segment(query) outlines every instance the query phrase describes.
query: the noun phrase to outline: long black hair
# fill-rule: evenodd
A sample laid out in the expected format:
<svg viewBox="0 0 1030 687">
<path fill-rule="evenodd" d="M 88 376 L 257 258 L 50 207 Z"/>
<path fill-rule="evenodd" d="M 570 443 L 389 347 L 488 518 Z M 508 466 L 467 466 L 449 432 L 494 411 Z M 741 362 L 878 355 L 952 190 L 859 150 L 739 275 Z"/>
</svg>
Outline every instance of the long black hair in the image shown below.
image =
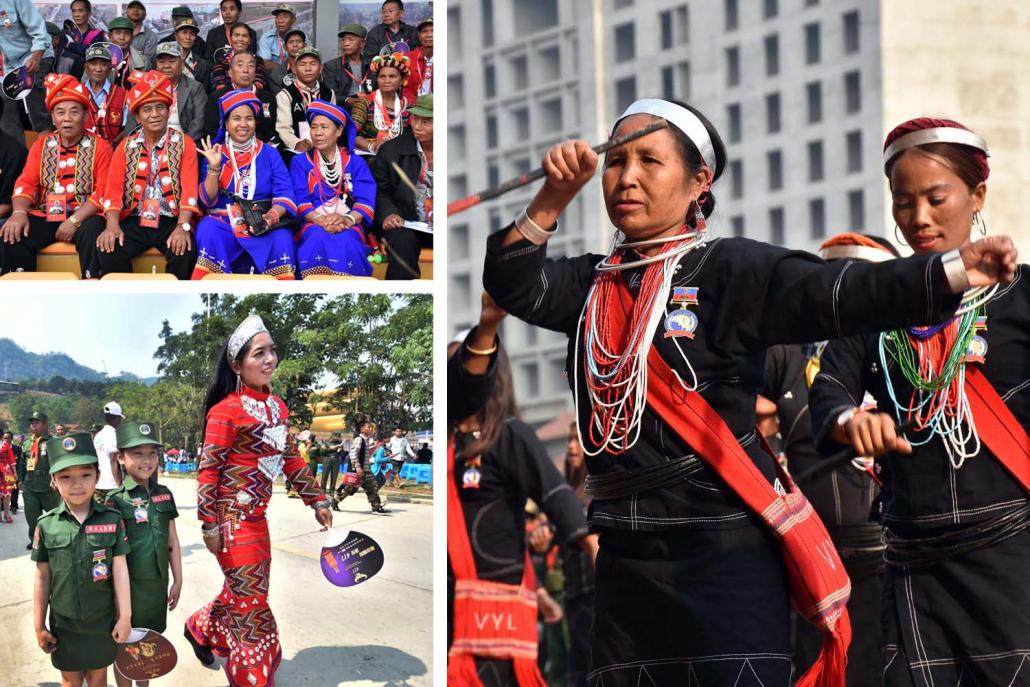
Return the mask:
<svg viewBox="0 0 1030 687">
<path fill-rule="evenodd" d="M 519 418 L 520 414 L 515 400 L 510 363 L 505 349 L 498 338 L 496 343 L 497 347 L 496 374 L 490 395 L 477 417 L 479 424 L 479 437 L 462 449 L 461 455 L 467 457 L 485 454 L 491 450 L 499 438 L 506 421 L 510 418 Z"/>
<path fill-rule="evenodd" d="M 239 382 L 238 376 L 232 369 L 228 360 L 228 342 L 220 349 L 214 377 L 209 387 L 205 398 L 202 416 L 202 424 L 203 430 L 202 434 L 206 434 L 206 426 L 208 413 L 216 405 L 237 389 Z M 241 363 L 243 359 L 250 350 L 253 344 L 254 337 L 250 338 L 234 358 L 234 362 Z"/>
</svg>

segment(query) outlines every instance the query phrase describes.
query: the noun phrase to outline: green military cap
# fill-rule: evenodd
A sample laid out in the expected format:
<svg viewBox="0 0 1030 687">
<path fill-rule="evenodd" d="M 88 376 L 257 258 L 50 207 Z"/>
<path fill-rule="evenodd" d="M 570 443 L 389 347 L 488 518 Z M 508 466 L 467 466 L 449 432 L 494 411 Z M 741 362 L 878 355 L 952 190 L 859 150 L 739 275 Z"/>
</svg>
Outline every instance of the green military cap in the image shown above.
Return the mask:
<svg viewBox="0 0 1030 687">
<path fill-rule="evenodd" d="M 428 26 L 432 26 L 434 23 L 432 17 L 428 17 L 430 18 L 425 19 L 417 24 L 417 31 L 421 31 L 424 27 Z"/>
<path fill-rule="evenodd" d="M 171 56 L 180 59 L 183 57 L 183 52 L 180 46 L 175 41 L 168 41 L 163 43 L 159 43 L 156 48 L 155 55 L 155 59 L 164 56 Z"/>
<path fill-rule="evenodd" d="M 279 13 L 288 13 L 292 15 L 296 16 L 296 12 L 294 8 L 288 4 L 279 3 L 276 8 L 272 10 L 271 14 L 275 15 Z"/>
<path fill-rule="evenodd" d="M 85 61 L 90 61 L 96 59 L 100 59 L 108 61 L 112 59 L 111 53 L 107 46 L 107 44 L 102 42 L 98 42 L 90 45 L 85 52 Z"/>
<path fill-rule="evenodd" d="M 108 29 L 111 31 L 118 29 L 134 30 L 134 26 L 131 20 L 125 17 L 117 17 L 108 22 Z"/>
<path fill-rule="evenodd" d="M 46 30 L 49 35 L 54 36 L 62 36 L 62 29 L 52 22 L 46 20 Z"/>
<path fill-rule="evenodd" d="M 51 475 L 70 467 L 95 464 L 98 460 L 91 436 L 86 432 L 77 432 L 65 436 L 51 439 L 46 443 L 47 454 L 50 461 L 50 467 L 49 471 Z"/>
<path fill-rule="evenodd" d="M 173 19 L 186 17 L 193 18 L 194 16 L 192 10 L 187 6 L 178 6 L 173 8 L 171 12 L 171 16 Z"/>
<path fill-rule="evenodd" d="M 351 23 L 344 26 L 342 30 L 338 33 L 338 37 L 342 38 L 347 34 L 351 34 L 363 39 L 367 37 L 367 29 L 363 25 L 356 23 Z"/>
<path fill-rule="evenodd" d="M 295 56 L 295 61 L 299 61 L 301 58 L 309 56 L 316 58 L 321 62 L 321 54 L 319 50 L 311 46 L 306 45 L 298 51 Z"/>
<path fill-rule="evenodd" d="M 409 114 L 425 118 L 433 119 L 433 94 L 429 93 L 417 97 L 415 104 L 408 109 Z"/>
<path fill-rule="evenodd" d="M 295 35 L 299 35 L 303 42 L 307 43 L 306 36 L 305 32 L 297 28 L 288 30 L 284 37 L 284 41 L 289 40 L 291 36 Z"/>
<path fill-rule="evenodd" d="M 161 442 L 156 437 L 156 433 L 152 424 L 136 422 L 123 422 L 116 432 L 118 450 L 122 450 L 144 445 L 156 445 L 160 446 Z"/>
<path fill-rule="evenodd" d="M 48 422 L 48 418 L 46 414 L 40 411 L 34 411 L 29 418 L 29 422 L 35 421 Z"/>
<path fill-rule="evenodd" d="M 102 430 L 104 425 L 101 423 L 94 423 L 91 425 L 90 432 L 93 433 L 98 432 Z"/>
</svg>

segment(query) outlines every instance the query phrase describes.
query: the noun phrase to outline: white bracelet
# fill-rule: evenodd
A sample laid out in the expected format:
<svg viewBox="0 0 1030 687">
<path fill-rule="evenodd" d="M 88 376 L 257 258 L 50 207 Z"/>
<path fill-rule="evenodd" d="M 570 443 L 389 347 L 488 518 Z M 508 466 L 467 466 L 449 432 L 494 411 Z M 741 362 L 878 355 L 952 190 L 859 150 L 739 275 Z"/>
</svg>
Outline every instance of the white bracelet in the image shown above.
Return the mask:
<svg viewBox="0 0 1030 687">
<path fill-rule="evenodd" d="M 941 259 L 947 281 L 952 293 L 955 294 L 962 293 L 970 287 L 969 278 L 960 253 L 958 249 L 953 249 L 942 254 Z"/>
<path fill-rule="evenodd" d="M 557 221 L 552 229 L 548 230 L 544 229 L 535 223 L 528 215 L 528 205 L 520 213 L 515 222 L 515 228 L 522 236 L 535 245 L 543 245 L 557 232 L 558 228 Z"/>
</svg>

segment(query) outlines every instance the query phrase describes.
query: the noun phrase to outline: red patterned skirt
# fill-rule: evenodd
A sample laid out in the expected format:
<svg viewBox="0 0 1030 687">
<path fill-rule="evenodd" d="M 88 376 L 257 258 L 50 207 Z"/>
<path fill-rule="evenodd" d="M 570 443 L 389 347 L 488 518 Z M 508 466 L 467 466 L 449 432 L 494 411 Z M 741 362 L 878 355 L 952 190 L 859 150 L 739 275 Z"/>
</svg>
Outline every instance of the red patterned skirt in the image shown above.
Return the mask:
<svg viewBox="0 0 1030 687">
<path fill-rule="evenodd" d="M 225 551 L 220 552 L 217 558 L 225 577 L 223 589 L 215 599 L 189 617 L 187 627 L 199 645 L 210 647 L 215 654 L 228 659 L 224 668 L 231 687 L 274 687 L 274 675 L 282 657 L 276 622 L 268 604 L 268 591 L 271 557 L 267 520 L 263 517 L 242 521 Z"/>
<path fill-rule="evenodd" d="M 0 464 L 0 496 L 9 496 L 15 488 L 17 483 L 17 477 L 15 473 L 15 466 L 8 464 Z"/>
</svg>

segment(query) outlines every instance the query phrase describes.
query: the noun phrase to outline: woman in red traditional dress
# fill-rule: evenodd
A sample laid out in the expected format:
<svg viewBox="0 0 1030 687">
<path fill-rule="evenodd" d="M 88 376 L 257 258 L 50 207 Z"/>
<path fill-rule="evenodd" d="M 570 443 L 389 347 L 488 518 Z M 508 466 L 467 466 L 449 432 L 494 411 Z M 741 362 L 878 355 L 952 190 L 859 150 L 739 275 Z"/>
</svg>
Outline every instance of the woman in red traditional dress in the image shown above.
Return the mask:
<svg viewBox="0 0 1030 687">
<path fill-rule="evenodd" d="M 5 432 L 0 443 L 0 502 L 2 502 L 2 523 L 13 523 L 11 512 L 11 494 L 17 483 L 16 470 L 16 458 L 12 446 L 12 436 L 9 432 Z"/>
<path fill-rule="evenodd" d="M 281 654 L 276 623 L 267 601 L 271 556 L 268 526 L 265 516 L 274 480 L 282 473 L 306 503 L 315 509 L 317 522 L 327 529 L 333 523 L 329 504 L 288 433 L 288 412 L 284 401 L 270 393 L 268 386 L 278 362 L 275 343 L 260 317 L 252 313 L 236 328 L 223 350 L 205 404 L 206 414 L 204 447 L 198 473 L 198 516 L 202 522 L 204 544 L 217 558 L 226 578 L 221 594 L 187 619 L 185 634 L 202 664 L 212 665 L 215 654 L 229 659 L 224 667 L 231 687 L 272 687 Z"/>
</svg>

